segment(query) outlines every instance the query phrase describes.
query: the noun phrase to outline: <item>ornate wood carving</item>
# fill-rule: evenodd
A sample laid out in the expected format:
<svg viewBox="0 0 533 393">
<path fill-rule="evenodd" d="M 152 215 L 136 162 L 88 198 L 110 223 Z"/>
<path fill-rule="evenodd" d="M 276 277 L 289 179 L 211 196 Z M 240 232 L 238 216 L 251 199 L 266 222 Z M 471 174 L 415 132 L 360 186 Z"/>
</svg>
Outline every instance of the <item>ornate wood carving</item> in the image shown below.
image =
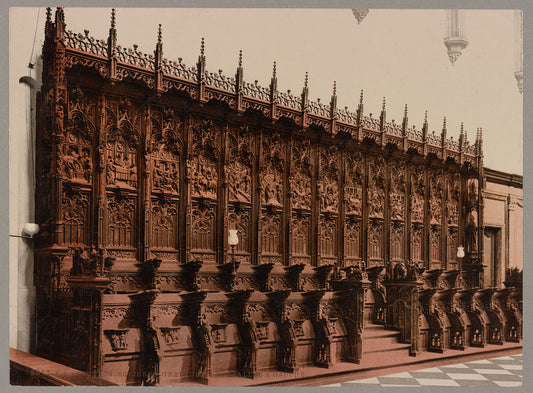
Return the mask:
<svg viewBox="0 0 533 393">
<path fill-rule="evenodd" d="M 480 146 L 461 145 L 419 131 L 363 115 L 362 100 L 357 114 L 308 100 L 307 90 L 299 97 L 277 91 L 275 75 L 270 90 L 242 81 L 242 66 L 235 79 L 206 71 L 203 50 L 196 68 L 163 59 L 161 38 L 153 56 L 117 46 L 114 24 L 108 42 L 65 31 L 64 12 L 59 8 L 54 23 L 48 14 L 43 52 L 43 83 L 38 105 L 37 160 L 37 186 L 36 219 L 42 229 L 35 241 L 35 272 L 39 353 L 87 371 L 96 372 L 109 360 L 128 361 L 139 372 L 136 384 L 164 384 L 162 369 L 170 355 L 181 359 L 180 381 L 192 376 L 206 384 L 215 372 L 256 376 L 259 349 L 277 347 L 276 357 L 266 366 L 292 372 L 297 369 L 296 354 L 321 367 L 331 367 L 338 353 L 351 362 L 361 361 L 365 285 L 373 288 L 372 321 L 399 329 L 403 340 L 410 343 L 412 355 L 419 351 L 419 322 L 423 315 L 435 315 L 428 337 L 432 349 L 517 340 L 521 327 L 519 295 L 477 295 L 484 271 L 481 264 L 483 215 L 481 155 Z M 442 312 L 435 313 L 418 298 L 423 285 L 440 297 Z M 227 245 L 228 229 L 238 229 L 239 242 L 232 256 Z M 234 363 L 213 366 L 214 354 L 222 348 Z M 420 266 L 448 271 L 422 282 Z M 461 273 L 457 272 L 456 247 L 464 244 L 467 252 Z M 453 321 L 448 342 L 441 335 L 443 315 Z M 302 355 L 301 348 L 312 342 L 312 350 Z M 472 321 L 469 333 L 463 326 L 466 319 Z M 373 283 L 367 282 L 367 267 Z"/>
</svg>

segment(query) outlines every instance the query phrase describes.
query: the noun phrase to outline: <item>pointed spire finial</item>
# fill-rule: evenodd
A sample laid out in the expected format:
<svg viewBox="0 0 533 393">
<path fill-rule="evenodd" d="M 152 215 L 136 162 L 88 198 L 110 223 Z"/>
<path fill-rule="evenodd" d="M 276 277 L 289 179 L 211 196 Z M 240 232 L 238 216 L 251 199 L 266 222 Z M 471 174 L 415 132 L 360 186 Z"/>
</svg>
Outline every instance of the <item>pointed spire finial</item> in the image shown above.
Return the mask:
<svg viewBox="0 0 533 393">
<path fill-rule="evenodd" d="M 161 44 L 162 42 L 162 26 L 163 25 L 159 24 L 158 29 L 158 44 Z"/>
<path fill-rule="evenodd" d="M 360 92 L 360 105 L 364 104 L 363 103 L 363 98 L 364 92 L 362 89 Z"/>
<path fill-rule="evenodd" d="M 111 29 L 115 29 L 115 24 L 116 20 L 115 13 L 115 8 L 112 8 L 111 17 Z"/>
<path fill-rule="evenodd" d="M 239 50 L 239 55 L 238 66 L 239 68 L 242 67 L 242 50 Z"/>
<path fill-rule="evenodd" d="M 424 123 L 427 123 L 427 109 L 425 112 L 424 119 Z"/>
<path fill-rule="evenodd" d="M 443 126 L 441 134 L 441 144 L 443 148 L 446 146 L 447 131 L 446 128 L 446 116 L 444 116 L 443 121 Z"/>
<path fill-rule="evenodd" d="M 409 105 L 405 104 L 404 113 L 404 117 L 407 117 L 408 111 L 408 106 Z"/>
<path fill-rule="evenodd" d="M 334 81 L 333 86 L 333 92 L 330 103 L 330 116 L 333 120 L 334 119 L 337 117 L 337 106 L 336 85 L 336 81 Z"/>
<path fill-rule="evenodd" d="M 387 98 L 383 97 L 382 106 L 382 111 L 385 111 L 386 107 L 386 99 Z"/>
<path fill-rule="evenodd" d="M 46 20 L 47 22 L 51 22 L 51 7 L 47 7 L 46 10 Z"/>
<path fill-rule="evenodd" d="M 109 58 L 111 58 L 115 56 L 116 52 L 116 43 L 117 39 L 116 28 L 116 19 L 115 8 L 112 8 L 111 13 L 111 23 L 109 31 L 108 40 L 108 44 L 107 53 Z"/>
<path fill-rule="evenodd" d="M 200 56 L 202 56 L 203 58 L 205 51 L 205 42 L 203 36 L 201 39 L 201 47 Z"/>
<path fill-rule="evenodd" d="M 276 78 L 277 66 L 276 61 L 274 61 L 273 64 L 273 71 L 270 86 L 270 95 L 271 103 L 275 103 L 277 99 L 277 76 Z"/>
<path fill-rule="evenodd" d="M 302 111 L 305 111 L 307 109 L 308 101 L 308 73 L 306 70 L 305 77 L 304 87 L 301 96 L 301 107 Z"/>
</svg>

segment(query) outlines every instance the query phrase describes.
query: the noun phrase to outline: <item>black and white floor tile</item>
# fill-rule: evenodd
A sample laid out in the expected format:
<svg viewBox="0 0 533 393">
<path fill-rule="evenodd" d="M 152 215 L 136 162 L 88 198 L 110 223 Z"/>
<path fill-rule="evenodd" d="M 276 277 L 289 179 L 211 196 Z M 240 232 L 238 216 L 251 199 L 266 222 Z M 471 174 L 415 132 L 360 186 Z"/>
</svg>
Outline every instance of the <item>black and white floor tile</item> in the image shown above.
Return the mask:
<svg viewBox="0 0 533 393">
<path fill-rule="evenodd" d="M 468 387 L 517 387 L 522 385 L 522 354 L 518 354 L 490 359 L 486 359 L 463 363 L 436 367 L 401 373 L 327 385 L 329 387 L 382 386 L 380 387 L 423 386 Z"/>
</svg>

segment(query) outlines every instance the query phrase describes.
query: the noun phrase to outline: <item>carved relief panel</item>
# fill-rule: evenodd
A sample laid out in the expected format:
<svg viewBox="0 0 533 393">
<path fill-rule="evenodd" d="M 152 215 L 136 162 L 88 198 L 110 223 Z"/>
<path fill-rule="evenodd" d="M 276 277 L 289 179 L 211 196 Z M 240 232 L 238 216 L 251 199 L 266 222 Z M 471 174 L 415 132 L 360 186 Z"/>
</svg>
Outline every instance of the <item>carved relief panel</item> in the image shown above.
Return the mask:
<svg viewBox="0 0 533 393">
<path fill-rule="evenodd" d="M 152 162 L 152 191 L 162 193 L 179 194 L 180 172 L 180 156 L 183 150 L 183 145 L 181 137 L 183 122 L 172 110 L 166 108 L 162 110 L 154 108 L 152 112 L 152 116 L 151 121 L 152 125 L 151 144 L 149 150 Z"/>
<path fill-rule="evenodd" d="M 68 188 L 64 190 L 62 201 L 62 215 L 61 220 L 63 223 L 62 238 L 57 239 L 59 243 L 72 244 L 89 244 L 89 194 L 86 192 L 75 190 Z"/>
<path fill-rule="evenodd" d="M 249 135 L 248 128 L 244 127 L 240 129 L 232 130 L 228 133 L 229 141 L 229 150 L 226 155 L 226 176 L 228 184 L 229 194 L 229 201 L 236 202 L 251 204 L 252 200 L 252 168 L 253 156 L 251 143 L 252 141 Z"/>
<path fill-rule="evenodd" d="M 441 231 L 440 227 L 435 226 L 431 226 L 430 233 L 430 238 L 429 242 L 430 250 L 430 262 L 433 263 L 440 262 L 441 260 Z"/>
<path fill-rule="evenodd" d="M 393 162 L 391 166 L 391 183 L 389 199 L 390 199 L 390 216 L 391 220 L 405 220 L 405 198 L 407 179 L 406 165 L 401 162 Z"/>
<path fill-rule="evenodd" d="M 361 256 L 360 247 L 361 249 L 361 222 L 353 217 L 345 219 L 344 234 L 344 256 L 346 261 L 348 265 L 352 264 L 347 261 L 352 261 L 359 260 Z"/>
<path fill-rule="evenodd" d="M 430 177 L 430 192 L 429 207 L 430 225 L 438 225 L 441 223 L 442 209 L 442 203 L 444 191 L 443 182 L 443 176 L 441 171 L 432 171 Z"/>
<path fill-rule="evenodd" d="M 404 260 L 404 227 L 403 222 L 397 221 L 391 223 L 390 238 L 390 256 L 392 261 Z"/>
<path fill-rule="evenodd" d="M 414 223 L 411 229 L 411 243 L 410 247 L 411 251 L 411 259 L 416 262 L 422 262 L 423 258 L 422 248 L 423 246 L 423 227 L 419 224 Z"/>
<path fill-rule="evenodd" d="M 372 267 L 378 260 L 381 261 L 383 260 L 383 222 L 379 220 L 371 220 L 368 226 L 368 230 L 367 247 L 369 260 L 368 263 L 368 267 Z"/>
<path fill-rule="evenodd" d="M 140 118 L 138 110 L 131 101 L 126 99 L 118 101 L 114 99 L 110 99 L 106 106 L 105 110 L 106 124 L 105 129 L 107 141 L 105 148 L 105 154 L 104 163 L 106 170 L 106 181 L 108 186 L 115 186 L 123 188 L 137 188 L 138 184 L 138 148 L 140 136 Z"/>
<path fill-rule="evenodd" d="M 424 219 L 424 197 L 425 191 L 424 170 L 420 167 L 416 166 L 412 168 L 411 177 L 411 222 L 415 222 L 422 223 Z"/>
<path fill-rule="evenodd" d="M 448 268 L 453 269 L 457 268 L 457 247 L 459 246 L 458 241 L 458 231 L 457 227 L 450 226 L 448 227 L 447 248 L 447 254 Z"/>
<path fill-rule="evenodd" d="M 338 161 L 338 153 L 336 148 L 330 147 L 321 147 L 320 158 L 320 169 L 319 173 L 318 186 L 320 206 L 320 211 L 334 213 L 338 212 L 338 178 L 339 174 Z"/>
<path fill-rule="evenodd" d="M 478 205 L 479 201 L 478 188 L 478 183 L 477 179 L 469 179 L 467 182 L 467 194 L 465 204 L 465 211 L 466 215 L 465 219 L 466 223 L 465 232 L 465 246 L 467 252 L 474 253 L 478 250 Z"/>
<path fill-rule="evenodd" d="M 289 184 L 291 199 L 291 204 L 293 209 L 311 210 L 311 196 L 312 198 L 311 181 L 312 163 L 310 145 L 308 140 L 301 141 L 299 140 L 294 140 L 291 150 L 291 158 L 292 162 L 291 173 L 289 179 Z"/>
<path fill-rule="evenodd" d="M 261 203 L 264 207 L 268 206 L 273 207 L 281 207 L 283 204 L 283 186 L 282 175 L 284 167 L 283 151 L 282 142 L 278 134 L 272 135 L 263 134 L 262 143 L 262 163 L 259 176 L 261 191 Z"/>
<path fill-rule="evenodd" d="M 321 218 L 319 229 L 319 252 L 321 257 L 324 258 L 328 257 L 329 258 L 335 257 L 337 254 L 336 239 L 336 222 L 332 217 Z"/>
<path fill-rule="evenodd" d="M 261 250 L 263 254 L 281 254 L 281 217 L 278 215 L 270 214 L 266 213 L 268 214 L 264 214 L 261 220 L 262 227 L 261 236 Z"/>
<path fill-rule="evenodd" d="M 210 120 L 200 118 L 192 120 L 192 142 L 187 169 L 190 179 L 192 201 L 191 206 L 192 213 L 191 218 L 191 252 L 194 258 L 200 258 L 205 262 L 216 263 L 215 253 L 216 249 L 217 229 L 216 221 L 217 213 L 218 182 L 219 178 L 217 164 L 220 157 L 219 126 Z"/>
<path fill-rule="evenodd" d="M 370 218 L 384 218 L 385 192 L 385 161 L 383 157 L 369 157 L 368 164 L 368 185 L 367 189 L 368 199 L 368 214 Z"/>
<path fill-rule="evenodd" d="M 363 175 L 362 158 L 361 154 L 357 152 L 357 153 L 345 155 L 345 181 L 344 188 L 345 210 L 345 215 L 355 215 L 360 217 L 362 214 L 362 204 L 363 182 Z"/>
<path fill-rule="evenodd" d="M 334 147 L 320 146 L 320 165 L 318 182 L 319 209 L 320 213 L 318 228 L 318 235 L 319 241 L 318 246 L 319 264 L 331 263 L 335 263 L 338 252 L 337 247 L 337 226 L 339 203 L 339 193 L 338 184 L 340 172 L 339 167 L 338 150 Z"/>
<path fill-rule="evenodd" d="M 458 226 L 459 222 L 459 214 L 460 192 L 460 177 L 458 173 L 452 173 L 447 176 L 448 180 L 447 195 L 447 203 L 446 207 L 447 211 L 447 220 L 448 226 Z"/>
<path fill-rule="evenodd" d="M 239 242 L 236 247 L 236 251 L 239 252 L 250 253 L 249 244 L 250 238 L 249 234 L 250 220 L 250 209 L 242 209 L 238 206 L 230 206 L 228 211 L 229 219 L 229 227 L 233 229 L 237 229 L 238 231 Z"/>
<path fill-rule="evenodd" d="M 177 221 L 178 213 L 178 206 L 176 201 L 161 199 L 156 199 L 152 201 L 152 246 L 154 251 L 160 249 L 169 251 L 178 249 L 178 225 Z"/>
<path fill-rule="evenodd" d="M 260 191 L 261 215 L 260 219 L 261 229 L 260 241 L 261 263 L 266 262 L 271 262 L 276 263 L 281 262 L 282 244 L 282 226 L 281 215 L 284 201 L 283 178 L 282 176 L 285 165 L 283 143 L 278 133 L 272 135 L 263 133 L 261 143 L 261 152 L 259 173 Z"/>
<path fill-rule="evenodd" d="M 188 172 L 190 177 L 191 189 L 191 194 L 193 198 L 199 198 L 217 200 L 218 173 L 217 168 L 217 164 L 220 154 L 220 149 L 218 141 L 219 135 L 218 128 L 212 121 L 203 119 L 194 119 L 192 125 L 192 144 L 190 158 L 188 164 Z"/>
<path fill-rule="evenodd" d="M 125 196 L 118 194 L 109 194 L 107 197 L 107 243 L 109 248 L 114 248 L 124 250 L 133 250 L 136 244 L 136 198 L 131 196 Z M 125 252 L 112 255 L 121 258 L 135 258 L 134 252 Z"/>
<path fill-rule="evenodd" d="M 92 140 L 95 134 L 95 101 L 94 97 L 86 92 L 82 92 L 79 88 L 72 88 L 68 90 L 68 106 L 67 119 L 65 126 L 65 138 L 59 154 L 59 161 L 58 166 L 60 175 L 69 181 L 81 183 L 91 183 L 93 174 L 93 155 Z"/>
<path fill-rule="evenodd" d="M 309 256 L 309 234 L 310 218 L 307 216 L 303 216 L 295 215 L 291 221 L 291 229 L 292 227 L 291 236 L 291 253 L 295 256 L 301 257 L 305 257 Z"/>
<path fill-rule="evenodd" d="M 289 186 L 292 216 L 290 220 L 290 248 L 292 259 L 290 264 L 301 263 L 310 263 L 311 258 L 310 253 L 310 231 L 312 190 L 311 185 L 313 163 L 312 163 L 310 142 L 307 140 L 294 140 L 291 149 L 291 172 L 289 178 Z"/>
<path fill-rule="evenodd" d="M 193 208 L 192 213 L 192 241 L 191 243 L 193 251 L 215 251 L 215 244 L 216 240 L 215 235 L 215 213 L 216 207 L 211 205 L 200 203 Z"/>
</svg>

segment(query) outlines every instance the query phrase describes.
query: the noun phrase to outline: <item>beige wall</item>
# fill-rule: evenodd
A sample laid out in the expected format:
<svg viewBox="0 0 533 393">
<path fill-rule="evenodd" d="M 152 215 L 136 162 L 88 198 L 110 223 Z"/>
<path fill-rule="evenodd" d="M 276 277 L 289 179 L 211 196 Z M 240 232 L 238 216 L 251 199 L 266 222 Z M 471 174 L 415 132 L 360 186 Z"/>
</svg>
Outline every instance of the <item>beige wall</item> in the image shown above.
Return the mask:
<svg viewBox="0 0 533 393">
<path fill-rule="evenodd" d="M 495 233 L 501 234 L 500 251 L 496 253 L 501 259 L 501 265 L 499 274 L 500 282 L 496 282 L 494 286 L 502 286 L 502 283 L 505 278 L 505 269 L 509 267 L 517 267 L 522 269 L 523 265 L 523 190 L 521 186 L 522 180 L 517 181 L 517 176 L 500 173 L 495 177 L 487 170 L 488 174 L 486 179 L 484 197 L 484 210 L 485 240 L 485 246 L 483 259 L 486 266 L 495 262 L 491 256 L 490 241 L 487 237 Z M 491 270 L 490 265 L 487 270 Z"/>
</svg>

